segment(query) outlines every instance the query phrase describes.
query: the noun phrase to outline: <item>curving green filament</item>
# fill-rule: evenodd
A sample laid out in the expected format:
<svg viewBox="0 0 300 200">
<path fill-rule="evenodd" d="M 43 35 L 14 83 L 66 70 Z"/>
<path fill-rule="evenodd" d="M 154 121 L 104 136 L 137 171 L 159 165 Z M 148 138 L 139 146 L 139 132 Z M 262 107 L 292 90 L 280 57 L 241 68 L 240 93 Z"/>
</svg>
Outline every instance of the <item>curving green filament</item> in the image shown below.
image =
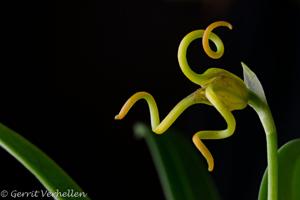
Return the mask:
<svg viewBox="0 0 300 200">
<path fill-rule="evenodd" d="M 187 60 L 186 56 L 188 47 L 194 40 L 202 38 L 204 33 L 204 30 L 195 30 L 186 35 L 182 40 L 179 46 L 178 53 L 178 59 L 179 65 L 184 75 L 190 80 L 196 84 L 201 85 L 201 86 L 206 84 L 212 77 L 210 77 L 205 74 L 199 74 L 193 71 L 190 67 Z M 216 34 L 212 33 L 211 33 L 209 37 L 210 40 L 214 41 L 217 47 L 217 52 L 219 53 L 223 53 L 224 51 L 224 46 L 222 41 Z"/>
<path fill-rule="evenodd" d="M 178 51 L 178 59 L 181 70 L 187 78 L 202 87 L 179 102 L 161 122 L 160 121 L 157 105 L 152 95 L 146 92 L 138 92 L 131 96 L 124 105 L 119 113 L 119 114 L 114 117 L 119 120 L 124 118 L 133 105 L 138 101 L 142 99 L 146 100 L 150 110 L 151 124 L 153 132 L 160 134 L 166 131 L 183 112 L 186 109 L 192 105 L 197 104 L 207 104 L 215 107 L 225 120 L 227 124 L 227 128 L 223 130 L 200 131 L 194 134 L 193 141 L 198 150 L 201 152 L 206 159 L 208 164 L 208 170 L 212 171 L 214 167 L 214 162 L 213 157 L 207 147 L 202 143 L 201 139 L 222 139 L 231 136 L 234 132 L 236 124 L 235 119 L 231 112 L 231 111 L 245 108 L 248 102 L 248 91 L 244 83 L 240 78 L 229 72 L 223 69 L 217 68 L 211 68 L 207 70 L 202 74 L 197 73 L 192 70 L 188 64 L 186 57 L 187 49 L 191 42 L 195 40 L 203 37 L 203 47 L 208 56 L 212 58 L 220 58 L 224 52 L 224 46 L 222 40 L 215 34 L 211 32 L 214 28 L 221 26 L 225 26 L 231 29 L 233 27 L 227 22 L 221 21 L 210 24 L 206 30 L 196 30 L 186 35 L 180 43 Z M 217 52 L 212 51 L 207 40 L 211 40 L 217 47 Z"/>
<path fill-rule="evenodd" d="M 146 92 L 138 92 L 131 96 L 124 105 L 121 110 L 119 114 L 115 116 L 115 119 L 119 119 L 117 120 L 123 119 L 130 109 L 137 101 L 142 99 L 146 100 L 147 103 L 149 107 L 151 120 L 151 126 L 154 133 L 160 134 L 164 133 L 185 110 L 192 105 L 199 103 L 208 103 L 204 95 L 204 93 L 203 89 L 199 89 L 182 100 L 174 107 L 164 119 L 164 120 L 160 122 L 159 114 L 158 110 L 157 105 L 152 95 Z"/>
<path fill-rule="evenodd" d="M 212 30 L 216 28 L 221 26 L 229 28 L 231 31 L 232 29 L 232 25 L 229 23 L 225 21 L 220 21 L 213 23 L 207 27 L 204 33 L 202 43 L 204 50 L 208 56 L 214 59 L 218 59 L 221 58 L 224 52 L 224 47 L 223 43 L 217 40 L 212 39 L 217 47 L 217 51 L 215 52 L 212 50 L 211 49 L 209 45 L 209 40 L 212 34 Z"/>
<path fill-rule="evenodd" d="M 219 98 L 216 94 L 213 89 L 213 86 L 209 86 L 206 90 L 206 96 L 211 103 L 215 107 L 225 120 L 227 124 L 227 129 L 223 130 L 200 131 L 194 134 L 193 139 L 194 144 L 203 155 L 206 159 L 208 163 L 208 171 L 212 171 L 214 167 L 214 161 L 212 156 L 208 149 L 206 148 L 204 144 L 200 144 L 202 143 L 200 139 L 221 139 L 226 138 L 232 135 L 234 132 L 236 125 L 235 119 L 231 112 L 227 109 Z"/>
</svg>

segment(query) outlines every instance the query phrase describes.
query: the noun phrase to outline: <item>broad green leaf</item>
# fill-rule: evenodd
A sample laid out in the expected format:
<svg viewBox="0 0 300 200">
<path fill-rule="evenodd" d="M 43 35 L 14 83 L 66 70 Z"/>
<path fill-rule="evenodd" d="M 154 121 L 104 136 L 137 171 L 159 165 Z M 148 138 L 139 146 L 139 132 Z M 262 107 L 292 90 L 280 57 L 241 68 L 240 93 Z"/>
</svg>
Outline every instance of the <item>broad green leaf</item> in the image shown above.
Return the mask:
<svg viewBox="0 0 300 200">
<path fill-rule="evenodd" d="M 136 136 L 144 138 L 146 141 L 150 150 L 154 163 L 158 172 L 165 196 L 167 200 L 216 200 L 220 199 L 209 173 L 206 164 L 204 165 L 200 154 L 193 145 L 192 140 L 188 141 L 179 133 L 171 129 L 162 135 L 157 135 L 150 130 L 146 125 L 139 123 L 134 126 L 134 129 Z"/>
<path fill-rule="evenodd" d="M 81 197 L 73 197 L 71 196 L 67 197 L 63 197 L 63 195 L 58 195 L 54 198 L 59 200 L 68 199 L 77 199 L 75 200 L 84 199 L 90 199 L 82 191 L 80 187 L 49 157 L 35 146 L 23 137 L 17 133 L 10 129 L 0 123 L 0 146 L 13 156 L 25 167 L 41 182 L 48 191 L 55 195 L 56 194 L 67 192 L 74 194 L 76 193 L 84 196 Z M 6 163 L 2 163 L 3 166 Z"/>
<path fill-rule="evenodd" d="M 278 192 L 279 196 L 278 200 L 300 200 L 300 139 L 296 139 L 291 141 L 290 141 L 281 147 L 278 152 L 278 186 L 279 190 Z M 267 170 L 266 170 L 263 177 L 260 188 L 259 196 L 259 200 L 267 200 Z"/>
<path fill-rule="evenodd" d="M 267 104 L 267 102 L 263 88 L 259 80 L 256 75 L 247 65 L 242 62 L 241 62 L 243 69 L 244 83 L 245 83 L 247 88 L 258 96 L 263 102 Z"/>
</svg>

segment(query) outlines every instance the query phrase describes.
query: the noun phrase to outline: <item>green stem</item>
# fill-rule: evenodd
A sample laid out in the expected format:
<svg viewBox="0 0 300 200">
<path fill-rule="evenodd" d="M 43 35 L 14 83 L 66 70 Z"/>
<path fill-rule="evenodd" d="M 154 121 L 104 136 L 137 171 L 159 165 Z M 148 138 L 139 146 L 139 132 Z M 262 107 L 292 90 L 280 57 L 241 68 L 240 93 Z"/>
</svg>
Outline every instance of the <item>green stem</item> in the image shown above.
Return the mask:
<svg viewBox="0 0 300 200">
<path fill-rule="evenodd" d="M 249 104 L 250 106 L 254 108 L 254 109 L 257 113 L 260 119 L 266 134 L 267 150 L 268 172 L 268 200 L 277 200 L 278 198 L 278 169 L 277 146 L 277 134 L 275 124 L 269 107 L 267 103 L 259 98 L 258 96 L 251 92 L 250 91 Z"/>
</svg>

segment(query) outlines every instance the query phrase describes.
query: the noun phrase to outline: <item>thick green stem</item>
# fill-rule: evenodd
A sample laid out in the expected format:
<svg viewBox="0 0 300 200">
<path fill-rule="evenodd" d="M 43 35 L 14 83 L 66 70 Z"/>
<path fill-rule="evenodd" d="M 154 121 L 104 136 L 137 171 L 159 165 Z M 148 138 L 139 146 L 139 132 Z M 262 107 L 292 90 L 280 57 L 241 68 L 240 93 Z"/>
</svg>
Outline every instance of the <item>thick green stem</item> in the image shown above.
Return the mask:
<svg viewBox="0 0 300 200">
<path fill-rule="evenodd" d="M 266 134 L 267 150 L 268 172 L 268 200 L 277 200 L 278 198 L 278 169 L 277 146 L 277 134 L 276 129 L 272 115 L 269 107 L 265 101 L 261 100 L 258 96 L 251 92 L 250 91 L 249 105 L 254 108 L 254 109 L 257 113 L 260 119 Z"/>
</svg>

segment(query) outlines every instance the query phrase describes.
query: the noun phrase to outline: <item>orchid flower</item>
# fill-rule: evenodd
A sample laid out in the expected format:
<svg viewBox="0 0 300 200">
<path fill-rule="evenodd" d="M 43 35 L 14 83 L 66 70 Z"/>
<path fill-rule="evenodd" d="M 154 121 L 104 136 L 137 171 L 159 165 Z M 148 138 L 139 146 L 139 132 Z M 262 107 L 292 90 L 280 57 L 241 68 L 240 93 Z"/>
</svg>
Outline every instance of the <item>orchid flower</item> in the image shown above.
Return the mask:
<svg viewBox="0 0 300 200">
<path fill-rule="evenodd" d="M 204 30 L 195 30 L 185 36 L 179 45 L 178 56 L 179 65 L 182 71 L 187 78 L 194 83 L 201 87 L 178 103 L 162 121 L 160 121 L 157 105 L 152 95 L 146 92 L 138 92 L 131 96 L 124 105 L 118 115 L 115 116 L 115 119 L 123 119 L 131 108 L 138 100 L 145 99 L 148 104 L 150 110 L 151 124 L 153 132 L 160 134 L 164 133 L 184 111 L 186 109 L 192 105 L 197 104 L 207 104 L 215 107 L 225 120 L 227 124 L 227 128 L 224 130 L 200 131 L 195 133 L 192 140 L 197 148 L 207 160 L 208 166 L 208 170 L 212 171 L 214 167 L 214 162 L 213 157 L 210 152 L 200 139 L 222 139 L 231 136 L 234 132 L 236 124 L 232 111 L 242 109 L 246 107 L 248 102 L 248 91 L 243 81 L 235 75 L 223 69 L 217 68 L 211 68 L 207 70 L 202 74 L 198 74 L 192 70 L 187 61 L 186 55 L 187 49 L 191 42 L 202 37 L 202 45 L 207 55 L 215 60 L 223 56 L 224 50 L 224 46 L 222 40 L 217 35 L 212 32 L 213 29 L 222 26 L 232 29 L 232 25 L 224 21 L 220 21 L 211 24 Z M 209 40 L 213 41 L 217 48 L 216 52 L 211 49 L 209 45 Z"/>
</svg>

